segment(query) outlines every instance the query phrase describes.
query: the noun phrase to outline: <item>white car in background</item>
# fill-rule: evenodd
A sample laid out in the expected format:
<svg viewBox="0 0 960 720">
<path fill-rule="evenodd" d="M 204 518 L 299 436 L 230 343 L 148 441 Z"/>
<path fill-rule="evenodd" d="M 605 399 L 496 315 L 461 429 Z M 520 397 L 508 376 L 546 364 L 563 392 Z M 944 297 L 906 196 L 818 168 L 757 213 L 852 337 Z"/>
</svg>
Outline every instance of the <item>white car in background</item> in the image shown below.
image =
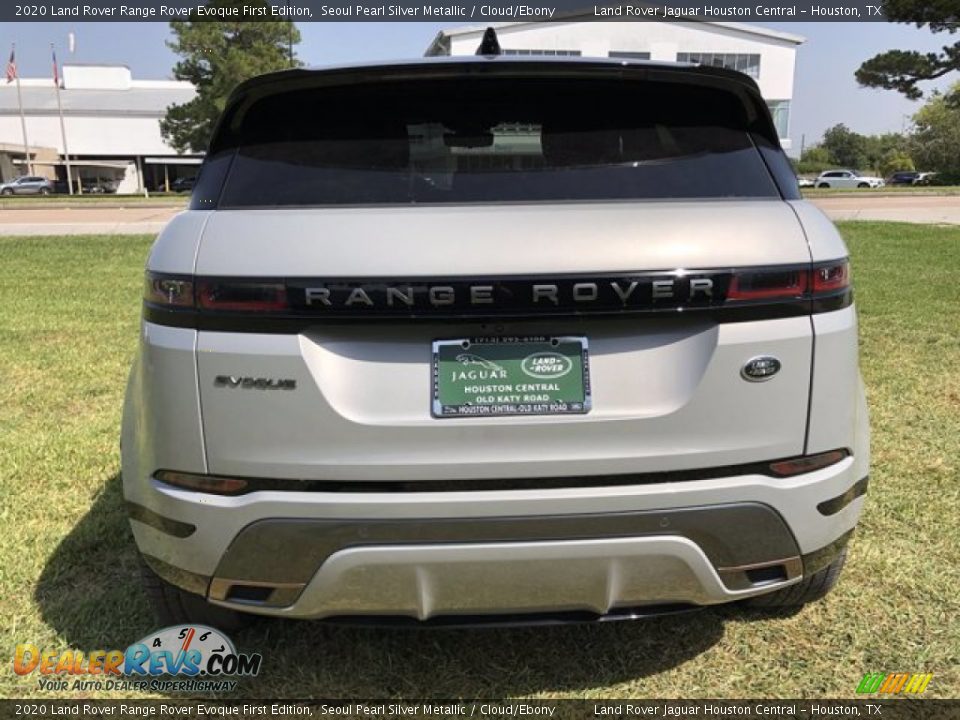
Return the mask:
<svg viewBox="0 0 960 720">
<path fill-rule="evenodd" d="M 852 170 L 832 170 L 821 173 L 816 180 L 816 188 L 878 188 L 883 187 L 885 183 L 883 179 L 878 177 L 862 175 L 856 171 Z"/>
</svg>

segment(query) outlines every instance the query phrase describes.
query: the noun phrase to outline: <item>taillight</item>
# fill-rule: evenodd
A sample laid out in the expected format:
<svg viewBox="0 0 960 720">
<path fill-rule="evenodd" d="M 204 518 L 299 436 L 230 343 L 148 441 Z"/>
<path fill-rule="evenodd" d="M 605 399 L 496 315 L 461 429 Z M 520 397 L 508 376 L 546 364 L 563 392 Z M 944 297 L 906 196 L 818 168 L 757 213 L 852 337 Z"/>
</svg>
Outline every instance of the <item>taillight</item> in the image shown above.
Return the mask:
<svg viewBox="0 0 960 720">
<path fill-rule="evenodd" d="M 192 280 L 168 276 L 147 273 L 145 279 L 144 300 L 150 303 L 172 307 L 194 307 L 194 286 Z"/>
<path fill-rule="evenodd" d="M 172 276 L 147 272 L 145 282 L 144 300 L 149 304 L 173 309 L 194 309 L 220 311 L 281 311 L 289 309 L 287 291 L 284 283 L 270 282 L 250 282 L 242 280 L 223 280 Z"/>
<path fill-rule="evenodd" d="M 202 280 L 198 283 L 197 294 L 198 306 L 202 309 L 240 311 L 276 311 L 288 309 L 287 295 L 285 285 L 281 283 L 273 283 Z"/>
<path fill-rule="evenodd" d="M 847 290 L 850 286 L 849 263 L 845 260 L 826 265 L 817 266 L 812 269 L 792 268 L 736 271 L 732 274 L 726 297 L 727 302 L 748 301 L 793 300 L 835 294 Z"/>
<path fill-rule="evenodd" d="M 849 264 L 846 260 L 835 264 L 816 268 L 813 272 L 813 289 L 814 294 L 831 293 L 844 290 L 848 288 L 850 284 Z"/>
<path fill-rule="evenodd" d="M 801 269 L 783 269 L 785 270 L 736 272 L 731 279 L 727 295 L 727 301 L 787 299 L 802 298 L 808 290 L 808 271 Z"/>
</svg>

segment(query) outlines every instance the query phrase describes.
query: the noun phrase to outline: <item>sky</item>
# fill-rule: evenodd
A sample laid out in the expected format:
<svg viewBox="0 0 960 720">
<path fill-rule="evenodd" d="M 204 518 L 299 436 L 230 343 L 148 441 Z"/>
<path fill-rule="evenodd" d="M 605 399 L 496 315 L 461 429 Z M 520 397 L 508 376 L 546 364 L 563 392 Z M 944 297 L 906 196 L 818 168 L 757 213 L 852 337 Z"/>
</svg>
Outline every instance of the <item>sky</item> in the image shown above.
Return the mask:
<svg viewBox="0 0 960 720">
<path fill-rule="evenodd" d="M 925 29 L 877 22 L 839 23 L 773 22 L 763 26 L 803 36 L 808 40 L 798 49 L 791 123 L 792 155 L 799 154 L 801 146 L 815 144 L 826 129 L 840 122 L 860 133 L 869 134 L 904 130 L 921 103 L 907 100 L 894 91 L 860 88 L 853 77 L 861 62 L 878 53 L 894 48 L 934 51 L 955 38 L 945 34 L 935 35 Z M 117 63 L 129 65 L 135 79 L 169 79 L 176 58 L 164 43 L 170 34 L 167 23 L 87 23 L 3 23 L 0 27 L 0 62 L 5 56 L 10 43 L 16 42 L 18 66 L 22 77 L 39 77 L 51 74 L 50 43 L 54 42 L 60 62 Z M 308 66 L 420 56 L 439 30 L 459 23 L 341 23 L 298 23 L 303 39 L 296 52 Z M 944 87 L 960 79 L 960 73 L 954 73 L 924 87 Z M 68 33 L 74 31 L 77 45 L 72 56 L 68 51 Z"/>
</svg>

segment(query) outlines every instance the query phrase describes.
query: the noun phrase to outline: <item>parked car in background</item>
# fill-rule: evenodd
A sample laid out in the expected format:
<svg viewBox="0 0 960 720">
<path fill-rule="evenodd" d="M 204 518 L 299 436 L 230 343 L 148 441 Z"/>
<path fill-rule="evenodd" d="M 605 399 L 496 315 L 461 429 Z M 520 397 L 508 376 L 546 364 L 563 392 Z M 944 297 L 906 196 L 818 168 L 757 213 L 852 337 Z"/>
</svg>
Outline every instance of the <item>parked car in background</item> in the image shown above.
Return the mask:
<svg viewBox="0 0 960 720">
<path fill-rule="evenodd" d="M 810 187 L 815 187 L 815 180 L 807 177 L 798 177 L 798 183 L 799 187 L 803 188 Z"/>
<path fill-rule="evenodd" d="M 904 171 L 899 171 L 892 174 L 885 182 L 890 185 L 927 185 L 931 182 L 936 173 L 932 172 Z"/>
<path fill-rule="evenodd" d="M 48 195 L 55 191 L 53 183 L 45 178 L 36 176 L 24 176 L 15 179 L 11 182 L 0 185 L 0 195 L 10 196 L 11 195 L 27 195 L 31 194 Z"/>
<path fill-rule="evenodd" d="M 884 180 L 878 177 L 862 175 L 854 170 L 830 170 L 820 174 L 816 181 L 816 188 L 879 188 L 885 185 Z"/>
<path fill-rule="evenodd" d="M 83 193 L 90 194 L 109 194 L 116 193 L 117 189 L 117 183 L 113 181 L 96 179 L 98 180 L 85 181 L 83 182 L 82 189 Z"/>
<path fill-rule="evenodd" d="M 179 177 L 169 184 L 172 192 L 189 192 L 193 189 L 196 177 Z"/>
<path fill-rule="evenodd" d="M 914 185 L 921 174 L 915 171 L 900 171 L 892 174 L 885 182 L 889 185 Z"/>
</svg>

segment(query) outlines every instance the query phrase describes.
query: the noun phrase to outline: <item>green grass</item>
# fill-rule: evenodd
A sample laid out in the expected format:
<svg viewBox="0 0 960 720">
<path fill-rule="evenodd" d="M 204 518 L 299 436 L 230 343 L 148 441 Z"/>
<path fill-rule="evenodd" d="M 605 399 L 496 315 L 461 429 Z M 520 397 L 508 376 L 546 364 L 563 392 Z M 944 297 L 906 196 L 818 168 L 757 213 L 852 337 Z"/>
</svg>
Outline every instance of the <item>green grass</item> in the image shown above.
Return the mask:
<svg viewBox="0 0 960 720">
<path fill-rule="evenodd" d="M 960 265 L 960 229 L 873 223 L 842 224 L 852 251 L 862 336 L 862 362 L 872 413 L 874 463 L 866 509 L 840 586 L 827 600 L 790 615 L 763 618 L 731 607 L 641 622 L 594 626 L 426 632 L 345 629 L 293 622 L 264 622 L 235 637 L 242 648 L 265 654 L 262 676 L 242 684 L 240 692 L 259 697 L 645 697 L 849 697 L 865 671 L 933 671 L 928 696 L 960 696 L 960 522 L 960 291 L 954 274 Z M 145 237 L 3 238 L 0 242 L 0 514 L 0 647 L 7 657 L 0 672 L 0 697 L 42 696 L 35 679 L 14 676 L 10 659 L 16 643 L 29 641 L 48 648 L 122 648 L 156 627 L 137 585 L 135 552 L 119 498 L 117 437 L 123 387 L 136 340 L 141 270 L 149 242 Z"/>
</svg>

